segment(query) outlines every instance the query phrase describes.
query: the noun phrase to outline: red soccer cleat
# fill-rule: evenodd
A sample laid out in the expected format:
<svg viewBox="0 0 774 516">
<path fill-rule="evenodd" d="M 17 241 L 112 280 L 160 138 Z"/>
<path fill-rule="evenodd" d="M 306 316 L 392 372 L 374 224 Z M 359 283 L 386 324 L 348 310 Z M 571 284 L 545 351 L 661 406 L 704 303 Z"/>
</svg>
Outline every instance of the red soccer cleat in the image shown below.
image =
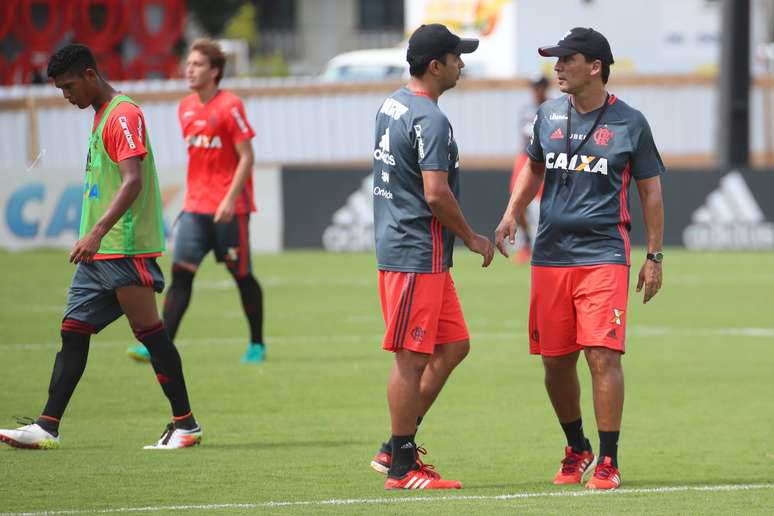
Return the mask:
<svg viewBox="0 0 774 516">
<path fill-rule="evenodd" d="M 595 464 L 595 456 L 590 450 L 576 453 L 571 446 L 567 446 L 565 450 L 565 457 L 560 464 L 562 464 L 553 481 L 554 485 L 575 484 L 580 484 L 585 473 L 589 471 Z"/>
<path fill-rule="evenodd" d="M 442 480 L 438 474 L 434 471 L 421 468 L 411 470 L 405 475 L 399 479 L 388 476 L 384 486 L 385 490 L 404 489 L 410 490 L 427 489 L 462 489 L 462 483 L 456 480 Z"/>
<path fill-rule="evenodd" d="M 370 464 L 373 470 L 386 475 L 391 467 L 392 459 L 391 452 L 386 448 L 386 444 L 383 444 L 378 453 L 375 455 Z M 440 479 L 440 475 L 435 471 L 435 466 L 431 464 L 424 464 L 419 455 L 426 455 L 427 453 L 426 449 L 420 445 L 416 449 L 416 462 L 420 469 L 425 471 L 435 478 Z"/>
<path fill-rule="evenodd" d="M 610 457 L 603 457 L 596 467 L 593 475 L 586 485 L 587 490 L 588 489 L 611 490 L 616 489 L 620 486 L 621 480 L 620 472 L 616 466 L 614 466 Z"/>
<path fill-rule="evenodd" d="M 374 456 L 370 464 L 371 468 L 379 473 L 383 474 L 387 474 L 391 465 L 392 459 L 391 453 L 387 451 L 384 445 L 380 449 L 378 453 Z"/>
</svg>

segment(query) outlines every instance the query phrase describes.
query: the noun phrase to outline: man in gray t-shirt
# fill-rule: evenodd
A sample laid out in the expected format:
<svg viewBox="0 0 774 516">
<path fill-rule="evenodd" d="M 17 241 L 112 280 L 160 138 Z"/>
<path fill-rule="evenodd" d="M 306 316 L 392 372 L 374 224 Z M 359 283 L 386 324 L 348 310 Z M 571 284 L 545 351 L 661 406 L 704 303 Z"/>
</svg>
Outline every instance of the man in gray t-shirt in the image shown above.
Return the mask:
<svg viewBox="0 0 774 516">
<path fill-rule="evenodd" d="M 629 185 L 635 182 L 643 209 L 648 251 L 639 274 L 637 292 L 644 288 L 643 302 L 648 302 L 660 290 L 662 279 L 663 208 L 660 177 L 665 170 L 644 115 L 605 90 L 613 58 L 607 38 L 591 28 L 573 28 L 554 46 L 539 48 L 540 55 L 558 57 L 555 67 L 559 89 L 567 95 L 542 103 L 533 123 L 532 137 L 526 151 L 529 158 L 515 184 L 511 198 L 494 236 L 499 249 L 507 256 L 503 239 L 513 241 L 516 228 L 516 213 L 532 199 L 542 184 L 539 225 L 533 251 L 529 327 L 530 353 L 541 355 L 545 373 L 545 386 L 567 440 L 564 459 L 553 484 L 579 484 L 597 461 L 592 477 L 585 486 L 589 489 L 617 489 L 621 482 L 617 451 L 623 407 L 624 387 L 621 359 L 625 349 L 630 257 Z M 600 445 L 597 458 L 585 436 L 581 417 L 580 390 L 576 364 L 582 350 L 591 371 L 595 413 Z"/>
<path fill-rule="evenodd" d="M 451 124 L 437 106 L 438 97 L 457 83 L 463 65 L 460 54 L 474 52 L 479 40 L 460 39 L 441 24 L 422 25 L 410 38 L 407 56 L 412 76 L 407 86 L 396 91 L 383 102 L 376 116 L 374 151 L 374 224 L 381 304 L 386 327 L 383 348 L 396 354 L 388 388 L 392 436 L 370 463 L 374 469 L 388 475 L 386 489 L 445 489 L 462 487 L 457 480 L 443 480 L 435 470 L 422 463 L 414 440 L 418 424 L 431 406 L 451 372 L 468 355 L 469 335 L 450 273 L 455 235 L 459 236 L 470 250 L 483 256 L 483 267 L 488 266 L 493 256 L 493 245 L 489 239 L 473 232 L 459 208 L 459 156 Z"/>
</svg>

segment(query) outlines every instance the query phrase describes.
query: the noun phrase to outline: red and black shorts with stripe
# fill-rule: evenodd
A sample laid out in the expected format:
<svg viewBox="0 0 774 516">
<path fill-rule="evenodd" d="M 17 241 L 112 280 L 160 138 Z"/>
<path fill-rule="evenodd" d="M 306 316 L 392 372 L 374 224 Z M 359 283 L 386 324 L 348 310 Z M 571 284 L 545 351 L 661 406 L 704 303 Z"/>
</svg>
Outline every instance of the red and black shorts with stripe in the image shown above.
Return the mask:
<svg viewBox="0 0 774 516">
<path fill-rule="evenodd" d="M 378 276 L 380 298 L 386 329 L 383 345 L 383 349 L 395 352 L 404 349 L 432 355 L 435 346 L 469 340 L 469 335 L 455 286 L 449 271 L 434 273 L 420 273 L 389 271 L 380 270 Z"/>
<path fill-rule="evenodd" d="M 119 258 L 102 259 L 89 263 L 78 263 L 68 293 L 67 304 L 64 315 L 65 320 L 77 321 L 93 328 L 94 334 L 121 316 L 123 312 L 115 294 L 116 289 L 129 286 L 144 286 L 152 288 L 159 294 L 164 288 L 164 276 L 154 257 L 136 257 L 127 256 Z"/>
<path fill-rule="evenodd" d="M 232 274 L 238 278 L 244 277 L 251 273 L 251 263 L 249 233 L 249 213 L 235 214 L 231 221 L 215 223 L 213 214 L 187 212 L 183 211 L 175 223 L 173 263 L 186 263 L 198 267 L 204 258 L 210 251 L 214 252 L 216 261 L 225 263 Z"/>
</svg>

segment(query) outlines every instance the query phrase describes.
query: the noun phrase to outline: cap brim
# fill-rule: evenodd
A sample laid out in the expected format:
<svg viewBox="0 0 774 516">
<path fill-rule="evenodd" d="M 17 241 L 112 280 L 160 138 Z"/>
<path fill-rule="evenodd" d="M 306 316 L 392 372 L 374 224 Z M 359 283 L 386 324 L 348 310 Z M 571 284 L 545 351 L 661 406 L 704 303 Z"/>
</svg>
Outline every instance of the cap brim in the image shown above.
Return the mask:
<svg viewBox="0 0 774 516">
<path fill-rule="evenodd" d="M 454 53 L 458 54 L 471 53 L 477 49 L 479 45 L 479 40 L 472 38 L 461 38 L 459 43 L 455 49 Z"/>
<path fill-rule="evenodd" d="M 541 56 L 548 57 L 563 57 L 571 55 L 577 53 L 578 51 L 570 48 L 557 45 L 552 45 L 538 48 L 538 52 Z"/>
</svg>

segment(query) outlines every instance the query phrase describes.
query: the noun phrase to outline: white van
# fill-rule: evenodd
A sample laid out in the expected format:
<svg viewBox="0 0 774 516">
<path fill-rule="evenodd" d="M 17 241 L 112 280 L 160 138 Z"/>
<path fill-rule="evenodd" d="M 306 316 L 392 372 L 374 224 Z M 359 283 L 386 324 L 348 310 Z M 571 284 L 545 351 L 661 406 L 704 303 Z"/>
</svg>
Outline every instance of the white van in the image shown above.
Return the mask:
<svg viewBox="0 0 774 516">
<path fill-rule="evenodd" d="M 328 62 L 321 76 L 323 82 L 347 82 L 404 80 L 409 78 L 409 67 L 406 61 L 406 46 L 386 48 L 362 50 L 343 53 L 336 56 Z M 487 77 L 487 62 L 473 53 L 462 56 L 465 64 L 462 75 L 472 77 Z"/>
<path fill-rule="evenodd" d="M 409 75 L 409 68 L 406 59 L 406 47 L 393 47 L 389 48 L 353 51 L 340 54 L 331 59 L 326 65 L 321 77 L 324 82 L 365 81 L 378 81 L 406 79 Z"/>
</svg>

